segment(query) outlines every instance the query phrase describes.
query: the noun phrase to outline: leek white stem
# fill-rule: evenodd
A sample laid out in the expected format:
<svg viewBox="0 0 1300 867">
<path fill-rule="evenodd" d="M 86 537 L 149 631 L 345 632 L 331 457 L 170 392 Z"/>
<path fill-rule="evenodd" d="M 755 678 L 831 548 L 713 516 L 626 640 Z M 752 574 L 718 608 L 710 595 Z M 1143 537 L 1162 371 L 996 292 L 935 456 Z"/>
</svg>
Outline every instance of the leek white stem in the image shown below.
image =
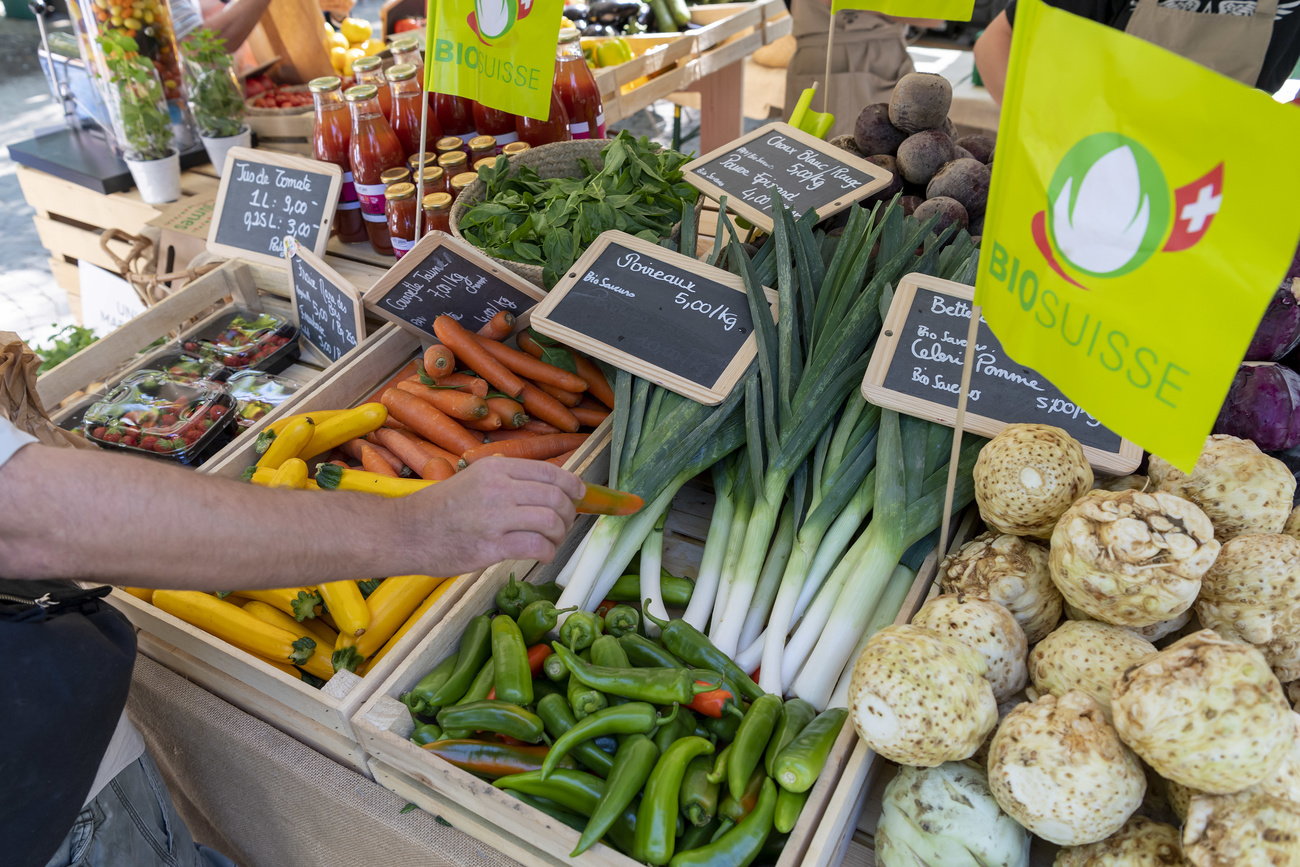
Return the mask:
<svg viewBox="0 0 1300 867">
<path fill-rule="evenodd" d="M 746 530 L 744 543 L 722 617 L 709 634 L 710 641 L 727 656 L 734 656 L 737 652 L 742 628 L 755 592 L 758 579 L 775 530 L 780 504 L 785 488 L 783 483 L 774 496 L 763 495 L 757 498 Z"/>
<path fill-rule="evenodd" d="M 828 703 L 828 708 L 847 707 L 849 685 L 856 662 L 867 642 L 876 632 L 896 621 L 900 610 L 914 582 L 916 573 L 907 567 L 900 564 L 894 571 L 854 650 L 848 660 L 838 683 Z"/>
<path fill-rule="evenodd" d="M 592 526 L 587 532 L 555 579 L 555 584 L 562 588 L 566 587 L 576 570 L 580 560 L 595 532 L 597 522 L 593 522 Z"/>
<path fill-rule="evenodd" d="M 740 633 L 738 647 L 749 646 L 762 631 L 788 563 L 793 549 L 795 532 L 794 524 L 793 503 L 788 501 L 783 510 L 773 543 L 758 580 L 756 589 Z"/>
<path fill-rule="evenodd" d="M 713 610 L 726 555 L 734 514 L 736 510 L 734 497 L 720 495 L 716 500 L 698 574 L 689 604 L 683 616 L 684 620 L 701 631 L 707 627 L 710 615 Z"/>
<path fill-rule="evenodd" d="M 596 522 L 569 581 L 556 604 L 556 608 L 583 608 L 594 584 L 619 538 L 621 529 L 628 519 L 602 516 Z M 567 618 L 567 614 L 560 614 L 560 624 Z"/>
<path fill-rule="evenodd" d="M 864 485 L 839 515 L 826 532 L 816 551 L 794 608 L 793 618 L 797 619 L 802 616 L 821 587 L 825 579 L 840 561 L 843 554 L 853 540 L 866 516 L 870 512 L 874 496 L 874 486 Z"/>
<path fill-rule="evenodd" d="M 662 598 L 660 569 L 662 562 L 664 527 L 668 510 L 664 509 L 661 513 L 641 548 L 639 601 L 645 606 L 644 610 L 662 620 L 667 620 L 669 616 Z M 648 638 L 657 638 L 661 629 L 647 616 L 644 625 L 645 632 Z"/>
<path fill-rule="evenodd" d="M 661 494 L 630 519 L 611 548 L 596 576 L 591 591 L 581 606 L 583 610 L 592 611 L 600 604 L 651 533 L 657 520 L 669 507 L 677 492 L 695 473 L 691 471 L 672 480 Z"/>
<path fill-rule="evenodd" d="M 766 638 L 771 629 L 765 629 L 747 646 L 738 652 L 734 660 L 741 669 L 747 672 L 751 672 L 761 664 Z M 763 682 L 760 671 L 760 684 L 766 692 L 772 692 L 767 686 L 763 686 Z"/>
<path fill-rule="evenodd" d="M 736 576 L 736 571 L 753 507 L 753 496 L 751 491 L 741 490 L 738 495 L 727 543 L 724 561 L 711 614 L 709 633 L 717 629 L 725 610 L 730 593 L 731 586 Z M 738 484 L 749 484 L 743 478 Z"/>
</svg>

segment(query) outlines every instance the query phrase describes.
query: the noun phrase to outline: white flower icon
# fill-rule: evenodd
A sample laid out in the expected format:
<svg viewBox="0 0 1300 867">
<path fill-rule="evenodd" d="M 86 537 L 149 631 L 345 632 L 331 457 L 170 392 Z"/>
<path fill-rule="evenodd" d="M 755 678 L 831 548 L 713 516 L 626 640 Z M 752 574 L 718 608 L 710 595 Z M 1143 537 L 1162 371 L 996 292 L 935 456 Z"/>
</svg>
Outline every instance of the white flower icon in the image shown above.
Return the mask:
<svg viewBox="0 0 1300 867">
<path fill-rule="evenodd" d="M 1143 190 L 1137 160 L 1129 145 L 1121 145 L 1098 159 L 1089 167 L 1079 186 L 1072 211 L 1070 205 L 1075 183 L 1075 177 L 1067 178 L 1052 207 L 1052 228 L 1056 243 L 1063 256 L 1077 269 L 1103 276 L 1121 269 L 1139 253 L 1150 222 L 1150 196 Z"/>
</svg>

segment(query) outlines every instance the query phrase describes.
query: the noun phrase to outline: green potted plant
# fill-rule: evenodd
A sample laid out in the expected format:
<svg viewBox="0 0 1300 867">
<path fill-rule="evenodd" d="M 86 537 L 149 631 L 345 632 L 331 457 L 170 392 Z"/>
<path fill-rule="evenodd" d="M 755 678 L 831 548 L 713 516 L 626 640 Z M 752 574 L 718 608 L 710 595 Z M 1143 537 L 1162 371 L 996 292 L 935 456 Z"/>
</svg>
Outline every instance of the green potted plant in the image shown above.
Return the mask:
<svg viewBox="0 0 1300 867">
<path fill-rule="evenodd" d="M 174 132 L 161 81 L 152 62 L 141 56 L 135 39 L 118 34 L 106 34 L 99 37 L 109 74 L 108 101 L 118 141 L 125 153 L 125 159 L 143 200 L 150 204 L 176 201 L 180 194 L 180 170 L 179 153 L 174 144 Z"/>
<path fill-rule="evenodd" d="M 227 151 L 235 146 L 246 147 L 251 144 L 251 131 L 244 122 L 245 108 L 243 93 L 232 65 L 232 58 L 226 49 L 226 41 L 210 29 L 200 29 L 186 38 L 181 45 L 182 73 L 187 99 L 209 158 L 219 177 L 223 170 Z"/>
</svg>

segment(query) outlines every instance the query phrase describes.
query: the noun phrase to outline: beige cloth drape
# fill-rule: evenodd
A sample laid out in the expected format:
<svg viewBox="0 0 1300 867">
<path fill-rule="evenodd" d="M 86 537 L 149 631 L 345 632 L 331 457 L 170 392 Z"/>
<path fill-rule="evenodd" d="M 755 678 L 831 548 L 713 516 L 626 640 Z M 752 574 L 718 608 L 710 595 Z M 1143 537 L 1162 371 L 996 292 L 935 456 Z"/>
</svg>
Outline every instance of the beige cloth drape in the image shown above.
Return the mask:
<svg viewBox="0 0 1300 867">
<path fill-rule="evenodd" d="M 36 388 L 37 370 L 42 362 L 14 332 L 0 331 L 0 418 L 6 418 L 21 430 L 33 435 L 43 445 L 96 449 L 94 445 L 82 438 L 59 428 L 50 421 Z"/>
</svg>

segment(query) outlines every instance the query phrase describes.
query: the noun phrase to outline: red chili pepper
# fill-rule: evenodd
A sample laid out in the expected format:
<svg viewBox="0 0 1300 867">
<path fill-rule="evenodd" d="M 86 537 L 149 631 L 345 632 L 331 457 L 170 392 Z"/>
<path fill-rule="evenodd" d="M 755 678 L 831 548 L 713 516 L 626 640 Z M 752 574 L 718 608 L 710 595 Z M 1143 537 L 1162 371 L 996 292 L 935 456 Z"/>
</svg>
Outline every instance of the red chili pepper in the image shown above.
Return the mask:
<svg viewBox="0 0 1300 867">
<path fill-rule="evenodd" d="M 542 667 L 545 659 L 554 652 L 548 644 L 538 644 L 529 647 L 527 651 L 529 667 L 532 675 L 537 678 L 542 672 Z"/>
<path fill-rule="evenodd" d="M 595 609 L 594 613 L 599 617 L 603 618 L 607 615 L 609 610 L 620 603 L 607 599 L 606 599 Z"/>
<path fill-rule="evenodd" d="M 727 689 L 721 688 L 696 694 L 690 704 L 686 705 L 688 708 L 706 716 L 716 719 L 720 719 L 726 711 L 726 701 L 734 701 L 734 695 Z M 697 684 L 706 686 L 711 685 L 704 681 L 696 680 Z"/>
</svg>

